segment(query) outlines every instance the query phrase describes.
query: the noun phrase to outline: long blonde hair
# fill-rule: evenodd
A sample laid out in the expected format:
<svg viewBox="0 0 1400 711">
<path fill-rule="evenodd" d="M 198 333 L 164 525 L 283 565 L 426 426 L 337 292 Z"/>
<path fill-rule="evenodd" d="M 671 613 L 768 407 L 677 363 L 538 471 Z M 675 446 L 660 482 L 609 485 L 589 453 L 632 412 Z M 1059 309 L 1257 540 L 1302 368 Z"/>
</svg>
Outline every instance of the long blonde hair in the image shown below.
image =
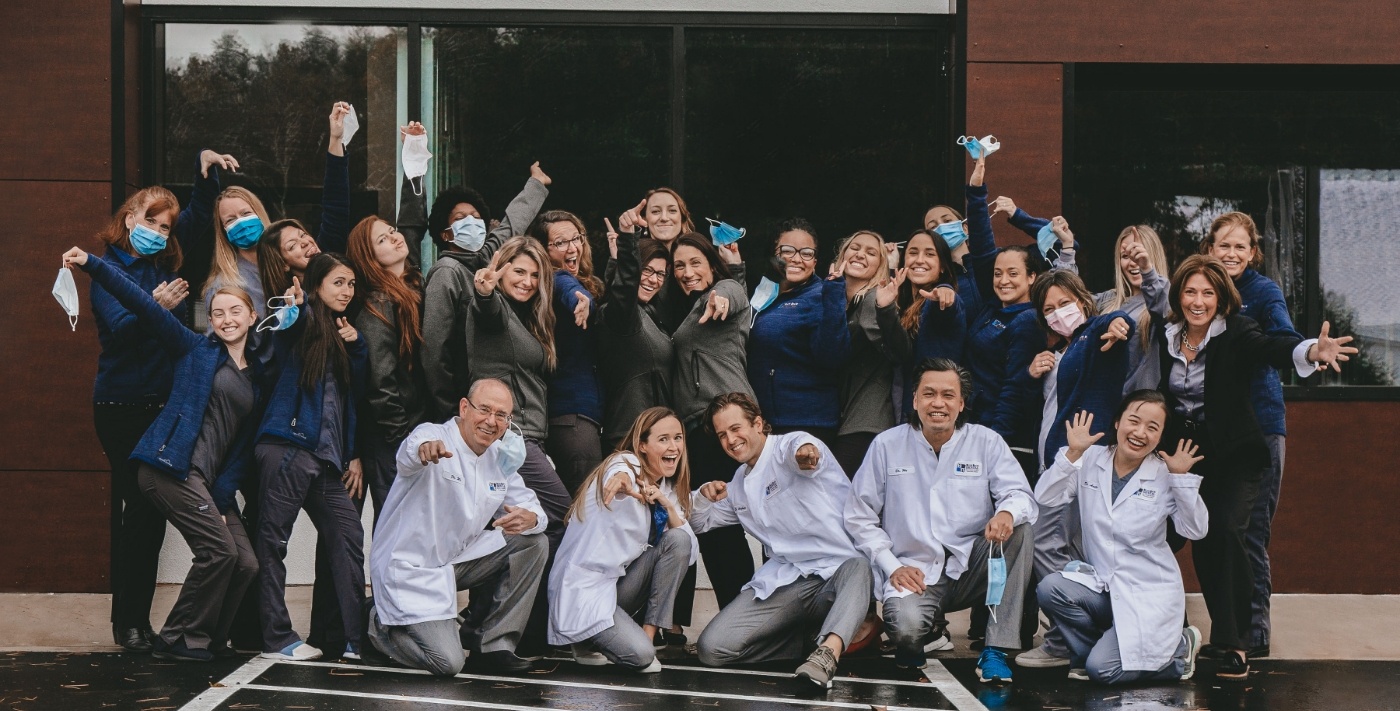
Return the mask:
<svg viewBox="0 0 1400 711">
<path fill-rule="evenodd" d="M 545 350 L 545 371 L 553 371 L 558 363 L 554 341 L 554 315 L 552 293 L 553 289 L 552 266 L 545 249 L 536 239 L 524 236 L 515 236 L 506 241 L 497 252 L 495 264 L 503 267 L 519 256 L 525 256 L 535 261 L 540 272 L 539 281 L 531 309 L 532 317 L 525 325 Z M 502 298 L 507 298 L 501 291 Z"/>
<path fill-rule="evenodd" d="M 238 263 L 239 256 L 237 251 L 228 240 L 226 230 L 219 217 L 219 206 L 225 199 L 238 198 L 246 201 L 261 220 L 265 230 L 270 221 L 266 210 L 259 198 L 246 188 L 239 186 L 225 188 L 216 198 L 213 205 L 215 239 L 214 240 L 214 254 L 209 275 L 204 286 L 204 292 L 217 285 L 231 286 L 246 290 L 249 286 L 239 272 Z"/>
<path fill-rule="evenodd" d="M 876 240 L 879 246 L 879 266 L 874 277 L 858 290 L 852 300 L 853 303 L 861 299 L 870 291 L 881 283 L 889 271 L 888 260 L 883 236 L 876 232 L 862 229 L 851 234 L 840 242 L 836 251 L 836 260 L 839 264 L 844 258 L 846 250 L 861 236 L 871 236 Z"/>
<path fill-rule="evenodd" d="M 1120 258 L 1123 242 L 1134 234 L 1143 245 L 1156 272 L 1165 277 L 1170 273 L 1163 246 L 1158 233 L 1148 225 L 1130 225 L 1121 231 L 1112 250 L 1116 260 Z M 1100 309 L 1100 313 L 1110 313 L 1120 309 L 1123 303 L 1137 291 L 1126 278 L 1120 262 L 1114 272 L 1114 288 Z M 1151 310 L 1145 307 L 1139 316 L 1137 327 L 1141 342 L 1144 348 L 1148 346 L 1151 338 Z"/>
<path fill-rule="evenodd" d="M 592 470 L 581 486 L 565 517 L 565 521 L 582 520 L 585 498 L 590 495 L 596 496 L 599 504 L 607 505 L 603 498 L 608 472 L 612 462 L 622 460 L 637 478 L 646 473 L 648 480 L 655 479 L 658 483 L 662 477 L 649 471 L 645 460 L 640 453 L 641 445 L 645 443 L 654 427 L 667 418 L 681 420 L 671 409 L 659 406 L 647 409 L 640 414 L 618 444 L 615 452 Z M 673 487 L 679 502 L 687 518 L 691 516 L 690 477 L 687 455 L 682 450 L 676 474 L 673 478 Z M 640 464 L 640 468 L 634 468 L 622 458 L 629 454 L 634 455 Z"/>
</svg>

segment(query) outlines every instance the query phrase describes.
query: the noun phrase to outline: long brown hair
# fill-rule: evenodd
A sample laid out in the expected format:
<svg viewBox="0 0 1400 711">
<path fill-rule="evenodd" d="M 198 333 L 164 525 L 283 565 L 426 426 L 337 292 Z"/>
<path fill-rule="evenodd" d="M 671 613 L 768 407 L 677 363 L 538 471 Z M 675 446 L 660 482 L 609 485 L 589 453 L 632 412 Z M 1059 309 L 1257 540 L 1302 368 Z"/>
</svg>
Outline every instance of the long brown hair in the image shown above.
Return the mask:
<svg viewBox="0 0 1400 711">
<path fill-rule="evenodd" d="M 257 246 L 259 274 L 266 296 L 282 295 L 291 285 L 291 269 L 282 256 L 281 251 L 282 233 L 289 228 L 294 228 L 304 233 L 309 234 L 300 221 L 293 219 L 278 220 L 267 226 Z"/>
<path fill-rule="evenodd" d="M 226 230 L 219 216 L 219 206 L 225 199 L 236 198 L 244 200 L 261 220 L 265 229 L 269 222 L 268 214 L 260 199 L 245 187 L 233 186 L 224 189 L 216 198 L 213 205 L 215 239 L 214 240 L 214 255 L 209 274 L 204 287 L 206 291 L 217 284 L 247 289 L 248 287 L 240 273 L 238 266 L 238 252 L 228 240 Z"/>
<path fill-rule="evenodd" d="M 98 232 L 97 237 L 105 244 L 116 247 L 140 258 L 150 259 L 157 267 L 169 272 L 177 272 L 182 264 L 183 256 L 179 241 L 173 231 L 179 211 L 178 199 L 168 190 L 159 186 L 151 186 L 132 194 L 114 214 L 108 224 Z M 153 255 L 146 257 L 136 252 L 130 242 L 130 231 L 126 225 L 126 218 L 131 215 L 141 214 L 160 214 L 169 211 L 176 215 L 171 221 L 172 234 L 167 238 L 165 248 Z"/>
<path fill-rule="evenodd" d="M 548 253 L 549 230 L 552 225 L 559 222 L 569 222 L 582 237 L 577 278 L 590 293 L 595 303 L 604 296 L 604 283 L 594 275 L 593 255 L 587 231 L 581 219 L 569 212 L 561 210 L 552 210 L 540 213 L 527 229 L 526 233 L 546 247 L 546 257 Z"/>
<path fill-rule="evenodd" d="M 897 303 L 907 304 L 901 315 L 901 324 L 909 334 L 913 335 L 917 333 L 924 304 L 927 299 L 920 295 L 919 291 L 926 288 L 931 290 L 941 284 L 951 286 L 956 292 L 958 284 L 957 277 L 953 270 L 953 259 L 951 251 L 945 240 L 927 229 L 914 230 L 906 241 L 905 256 L 902 266 L 907 268 L 907 253 L 914 239 L 920 236 L 926 236 L 932 241 L 939 261 L 939 269 L 936 281 L 926 287 L 919 287 L 908 281 L 901 286 Z"/>
<path fill-rule="evenodd" d="M 657 406 L 647 409 L 640 414 L 617 445 L 614 453 L 593 469 L 581 485 L 565 517 L 565 521 L 582 520 L 585 497 L 591 494 L 597 497 L 598 503 L 607 505 L 603 498 L 609 468 L 611 464 L 627 454 L 635 456 L 640 464 L 640 469 L 632 469 L 630 463 L 626 464 L 634 476 L 660 482 L 662 478 L 659 474 L 649 470 L 645 459 L 640 453 L 640 448 L 648 439 L 653 428 L 659 423 L 669 418 L 674 419 L 679 423 L 680 419 L 671 409 Z M 673 478 L 673 487 L 678 500 L 688 519 L 691 513 L 690 478 L 687 455 L 682 450 L 676 474 Z"/>
<path fill-rule="evenodd" d="M 373 215 L 363 219 L 352 228 L 348 236 L 347 255 L 359 274 L 363 275 L 367 284 L 367 293 L 380 293 L 393 304 L 399 337 L 399 358 L 407 360 L 408 366 L 412 370 L 412 354 L 422 341 L 421 314 L 422 294 L 421 279 L 416 271 L 406 265 L 403 276 L 394 274 L 380 264 L 373 253 L 372 230 L 375 224 L 383 221 Z M 364 308 L 387 325 L 392 325 L 386 314 L 382 313 L 375 299 L 365 299 Z"/>
<path fill-rule="evenodd" d="M 1094 296 L 1087 288 L 1077 274 L 1066 269 L 1054 269 L 1039 275 L 1032 284 L 1030 291 L 1030 300 L 1036 320 L 1041 329 L 1048 337 L 1059 340 L 1069 340 L 1049 327 L 1044 311 L 1049 289 L 1057 286 L 1078 302 L 1086 321 L 1099 315 Z"/>
<path fill-rule="evenodd" d="M 296 343 L 295 352 L 301 361 L 302 370 L 299 384 L 306 390 L 314 392 L 327 372 L 331 372 L 340 384 L 349 384 L 351 375 L 349 358 L 345 343 L 339 334 L 335 319 L 349 316 L 349 309 L 343 314 L 337 315 L 319 297 L 319 286 L 337 266 L 344 266 L 354 274 L 354 266 L 346 257 L 333 253 L 322 253 L 312 258 L 308 265 L 303 286 L 306 301 L 299 312 L 307 321 Z M 359 298 L 358 288 L 355 298 Z"/>
<path fill-rule="evenodd" d="M 1117 259 L 1122 252 L 1122 244 L 1128 237 L 1133 236 L 1143 245 L 1156 272 L 1164 276 L 1170 273 L 1163 245 L 1157 232 L 1149 225 L 1130 225 L 1121 231 L 1114 245 L 1113 253 Z M 1110 293 L 1102 309 L 1102 313 L 1110 313 L 1120 309 L 1123 303 L 1137 291 L 1124 275 L 1121 262 L 1115 270 L 1114 288 Z M 1151 324 L 1152 314 L 1149 308 L 1144 307 L 1138 319 L 1139 336 L 1141 345 L 1145 348 L 1149 344 L 1152 334 Z"/>
<path fill-rule="evenodd" d="M 517 236 L 509 239 L 499 248 L 493 262 L 498 267 L 504 267 L 518 257 L 525 256 L 536 262 L 541 274 L 535 296 L 531 300 L 531 318 L 524 324 L 545 350 L 545 371 L 553 371 L 557 364 L 557 358 L 554 340 L 553 280 L 549 277 L 551 265 L 544 247 L 535 239 L 525 236 Z M 497 286 L 502 298 L 509 298 Z"/>
</svg>

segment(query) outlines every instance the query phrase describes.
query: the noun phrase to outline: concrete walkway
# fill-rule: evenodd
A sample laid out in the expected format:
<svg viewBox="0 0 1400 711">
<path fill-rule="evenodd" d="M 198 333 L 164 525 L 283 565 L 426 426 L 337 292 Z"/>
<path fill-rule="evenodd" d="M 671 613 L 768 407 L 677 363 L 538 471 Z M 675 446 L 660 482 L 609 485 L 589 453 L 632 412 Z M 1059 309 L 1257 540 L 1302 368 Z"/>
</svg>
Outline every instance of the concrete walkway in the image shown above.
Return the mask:
<svg viewBox="0 0 1400 711">
<path fill-rule="evenodd" d="M 1277 595 L 1274 597 L 1272 659 L 1400 660 L 1400 596 L 1326 595 Z M 110 638 L 109 596 L 93 594 L 0 594 L 0 651 L 39 650 L 68 651 L 117 651 Z M 305 634 L 309 624 L 310 586 L 288 587 L 288 604 L 295 629 Z M 712 592 L 699 589 L 693 627 L 688 630 L 692 642 L 717 611 Z M 179 585 L 160 585 L 156 592 L 152 624 L 158 629 L 178 593 Z M 976 656 L 966 645 L 967 612 L 950 615 L 950 627 L 957 650 L 948 656 Z M 1208 635 L 1209 619 L 1199 595 L 1188 595 L 1188 617 Z"/>
</svg>

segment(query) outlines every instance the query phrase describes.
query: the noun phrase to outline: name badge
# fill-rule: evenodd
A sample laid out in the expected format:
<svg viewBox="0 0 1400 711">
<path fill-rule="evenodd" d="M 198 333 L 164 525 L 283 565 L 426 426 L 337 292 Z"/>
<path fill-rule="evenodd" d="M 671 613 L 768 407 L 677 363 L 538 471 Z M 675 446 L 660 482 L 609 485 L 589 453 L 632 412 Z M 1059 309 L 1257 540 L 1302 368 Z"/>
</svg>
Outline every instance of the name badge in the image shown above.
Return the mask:
<svg viewBox="0 0 1400 711">
<path fill-rule="evenodd" d="M 1132 498 L 1141 500 L 1147 502 L 1154 502 L 1159 491 L 1151 489 L 1141 488 L 1133 493 Z"/>
<path fill-rule="evenodd" d="M 957 476 L 976 477 L 981 475 L 981 462 L 956 462 L 954 472 Z"/>
<path fill-rule="evenodd" d="M 913 472 L 913 467 L 905 466 L 900 467 L 893 467 L 889 468 L 889 476 L 895 476 L 909 474 Z"/>
<path fill-rule="evenodd" d="M 1095 490 L 1099 490 L 1099 485 L 1095 482 L 1091 480 L 1086 479 L 1082 481 L 1082 485 L 1087 488 Z"/>
<path fill-rule="evenodd" d="M 771 482 L 765 487 L 764 492 L 765 499 L 769 499 L 779 491 L 779 485 L 776 480 Z"/>
<path fill-rule="evenodd" d="M 505 493 L 507 488 L 506 482 L 502 481 L 495 481 L 491 482 L 488 482 L 488 491 L 491 493 Z"/>
</svg>

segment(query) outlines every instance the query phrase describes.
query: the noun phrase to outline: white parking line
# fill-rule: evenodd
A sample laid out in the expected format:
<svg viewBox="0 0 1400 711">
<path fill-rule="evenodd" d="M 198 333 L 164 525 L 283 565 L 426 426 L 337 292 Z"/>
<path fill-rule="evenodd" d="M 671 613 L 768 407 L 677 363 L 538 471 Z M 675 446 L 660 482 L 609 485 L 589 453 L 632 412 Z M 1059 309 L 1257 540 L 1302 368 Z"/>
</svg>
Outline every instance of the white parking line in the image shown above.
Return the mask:
<svg viewBox="0 0 1400 711">
<path fill-rule="evenodd" d="M 254 658 L 197 696 L 183 707 L 180 711 L 214 711 L 239 689 L 245 686 L 274 665 L 276 661 L 255 656 Z"/>
</svg>

